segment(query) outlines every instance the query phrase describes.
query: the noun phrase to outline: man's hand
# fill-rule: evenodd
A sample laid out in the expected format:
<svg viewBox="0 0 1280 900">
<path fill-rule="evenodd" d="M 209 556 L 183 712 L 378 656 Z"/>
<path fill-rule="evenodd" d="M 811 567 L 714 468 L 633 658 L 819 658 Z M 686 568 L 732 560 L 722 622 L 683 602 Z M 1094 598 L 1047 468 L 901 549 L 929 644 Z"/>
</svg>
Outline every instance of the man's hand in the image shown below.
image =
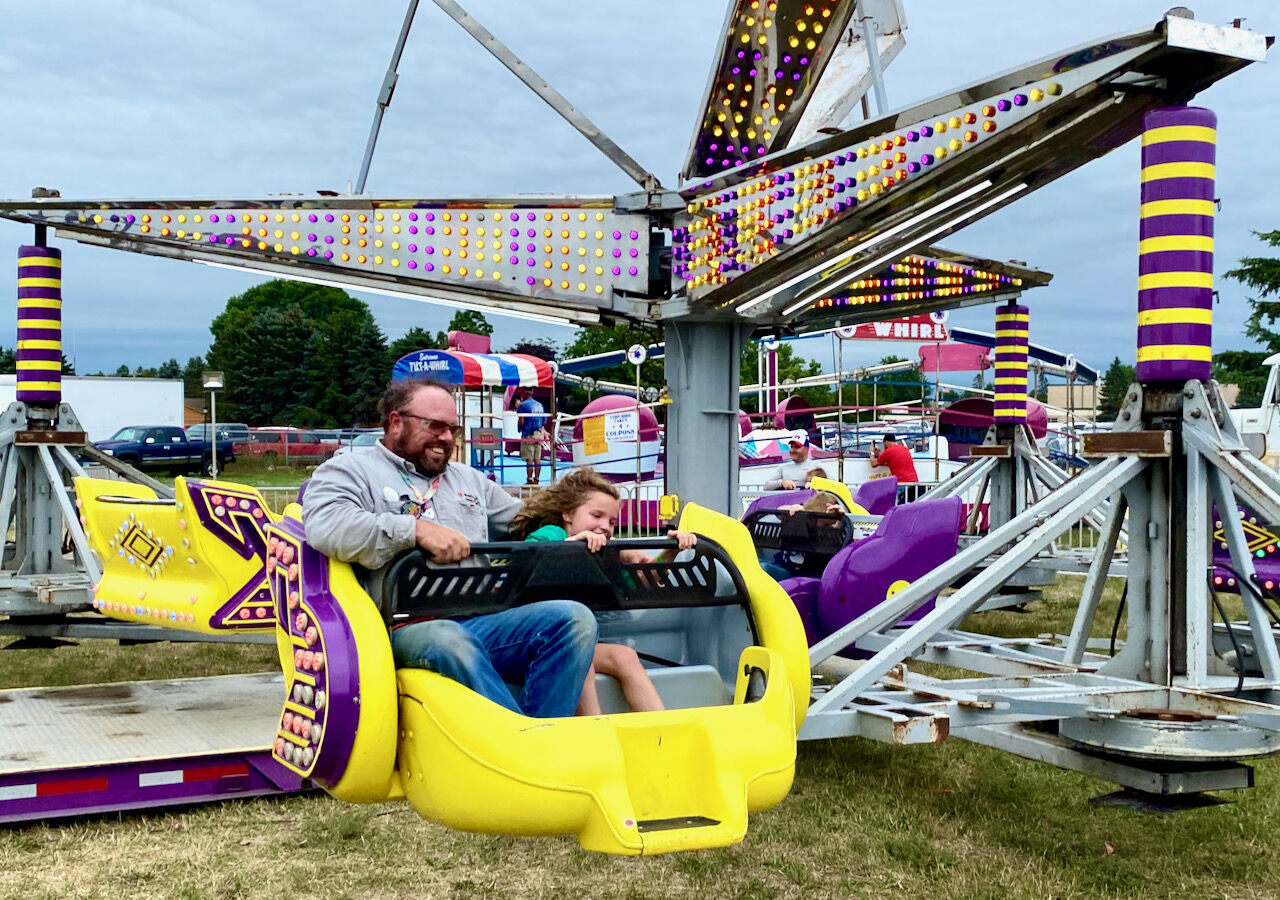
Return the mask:
<svg viewBox="0 0 1280 900">
<path fill-rule="evenodd" d="M 797 486 L 794 480 L 783 478 L 781 484 L 782 489 L 787 490 L 795 490 Z"/>
<path fill-rule="evenodd" d="M 566 539 L 574 541 L 581 541 L 586 542 L 589 552 L 593 553 L 597 552 L 603 548 L 607 542 L 608 538 L 605 535 L 592 531 L 585 530 Z"/>
<path fill-rule="evenodd" d="M 469 540 L 459 532 L 441 525 L 418 518 L 415 524 L 415 544 L 426 552 L 432 561 L 443 564 L 456 563 L 470 555 L 471 550 Z"/>
</svg>

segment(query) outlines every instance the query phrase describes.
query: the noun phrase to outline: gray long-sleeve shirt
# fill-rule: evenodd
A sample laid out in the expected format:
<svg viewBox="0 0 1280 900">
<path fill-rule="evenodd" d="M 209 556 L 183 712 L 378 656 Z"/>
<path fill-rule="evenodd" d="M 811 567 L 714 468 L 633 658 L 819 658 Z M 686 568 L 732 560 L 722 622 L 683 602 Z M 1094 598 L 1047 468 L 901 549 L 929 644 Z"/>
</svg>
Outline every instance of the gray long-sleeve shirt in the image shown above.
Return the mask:
<svg viewBox="0 0 1280 900">
<path fill-rule="evenodd" d="M 794 482 L 797 487 L 804 487 L 805 477 L 808 471 L 815 467 L 815 463 L 809 459 L 802 463 L 797 463 L 789 458 L 778 466 L 773 477 L 764 484 L 764 490 L 774 490 L 781 489 L 783 480 L 788 479 Z"/>
<path fill-rule="evenodd" d="M 401 551 L 415 546 L 416 518 L 405 512 L 406 505 L 428 492 L 432 479 L 420 474 L 412 464 L 391 452 L 379 441 L 373 447 L 336 456 L 321 465 L 307 485 L 303 505 L 303 520 L 308 542 L 322 553 L 339 560 L 358 564 L 371 571 L 371 589 L 380 583 L 381 570 Z M 451 462 L 443 472 L 438 490 L 431 500 L 435 523 L 457 530 L 473 543 L 500 537 L 523 504 L 470 466 Z"/>
</svg>

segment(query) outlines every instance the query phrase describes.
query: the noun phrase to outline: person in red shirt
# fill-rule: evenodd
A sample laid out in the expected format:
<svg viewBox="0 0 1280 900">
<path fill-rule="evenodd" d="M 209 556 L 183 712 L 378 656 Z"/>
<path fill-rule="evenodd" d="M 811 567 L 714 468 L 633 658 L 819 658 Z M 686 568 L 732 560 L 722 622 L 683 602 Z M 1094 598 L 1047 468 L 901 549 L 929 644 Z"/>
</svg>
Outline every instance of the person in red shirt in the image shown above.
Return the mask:
<svg viewBox="0 0 1280 900">
<path fill-rule="evenodd" d="M 918 478 L 913 459 L 906 447 L 898 443 L 894 433 L 884 433 L 884 449 L 880 450 L 877 444 L 873 441 L 869 457 L 870 466 L 874 467 L 883 465 L 889 469 L 891 474 L 897 477 L 899 483 L 917 482 Z"/>
</svg>

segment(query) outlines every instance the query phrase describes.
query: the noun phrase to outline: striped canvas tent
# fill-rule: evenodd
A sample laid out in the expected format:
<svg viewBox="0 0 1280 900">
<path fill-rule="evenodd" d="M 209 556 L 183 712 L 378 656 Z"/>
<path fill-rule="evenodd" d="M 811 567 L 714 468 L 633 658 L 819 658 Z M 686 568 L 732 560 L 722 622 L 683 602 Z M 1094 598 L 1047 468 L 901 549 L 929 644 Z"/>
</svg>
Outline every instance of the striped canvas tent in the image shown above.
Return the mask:
<svg viewBox="0 0 1280 900">
<path fill-rule="evenodd" d="M 483 354 L 449 350 L 428 349 L 411 352 L 398 360 L 393 367 L 392 380 L 407 380 L 417 378 L 427 378 L 466 389 L 485 387 L 523 386 L 532 387 L 551 387 L 554 382 L 554 374 L 551 364 L 536 357 L 520 354 Z"/>
</svg>

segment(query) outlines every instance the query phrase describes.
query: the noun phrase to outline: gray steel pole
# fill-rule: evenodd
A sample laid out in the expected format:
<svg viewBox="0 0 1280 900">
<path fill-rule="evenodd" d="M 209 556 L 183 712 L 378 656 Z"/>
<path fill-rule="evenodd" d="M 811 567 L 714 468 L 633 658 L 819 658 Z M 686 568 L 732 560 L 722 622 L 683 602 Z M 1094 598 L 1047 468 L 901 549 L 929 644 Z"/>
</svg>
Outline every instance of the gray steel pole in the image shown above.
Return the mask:
<svg viewBox="0 0 1280 900">
<path fill-rule="evenodd" d="M 646 191 L 657 189 L 661 186 L 656 176 L 646 170 L 607 136 L 579 110 L 454 0 L 433 0 L 436 4 L 537 95 Z"/>
<path fill-rule="evenodd" d="M 416 11 L 419 0 L 410 0 L 392 56 L 389 66 L 379 91 L 374 116 L 361 165 L 354 189 L 355 194 L 363 194 L 369 169 L 379 133 L 383 117 L 391 101 L 398 78 L 398 67 Z"/>
<path fill-rule="evenodd" d="M 888 109 L 888 103 L 884 84 L 882 67 L 880 61 L 874 28 L 874 19 L 868 16 L 858 20 L 860 25 L 866 49 L 876 100 L 878 117 L 885 115 Z"/>
</svg>

